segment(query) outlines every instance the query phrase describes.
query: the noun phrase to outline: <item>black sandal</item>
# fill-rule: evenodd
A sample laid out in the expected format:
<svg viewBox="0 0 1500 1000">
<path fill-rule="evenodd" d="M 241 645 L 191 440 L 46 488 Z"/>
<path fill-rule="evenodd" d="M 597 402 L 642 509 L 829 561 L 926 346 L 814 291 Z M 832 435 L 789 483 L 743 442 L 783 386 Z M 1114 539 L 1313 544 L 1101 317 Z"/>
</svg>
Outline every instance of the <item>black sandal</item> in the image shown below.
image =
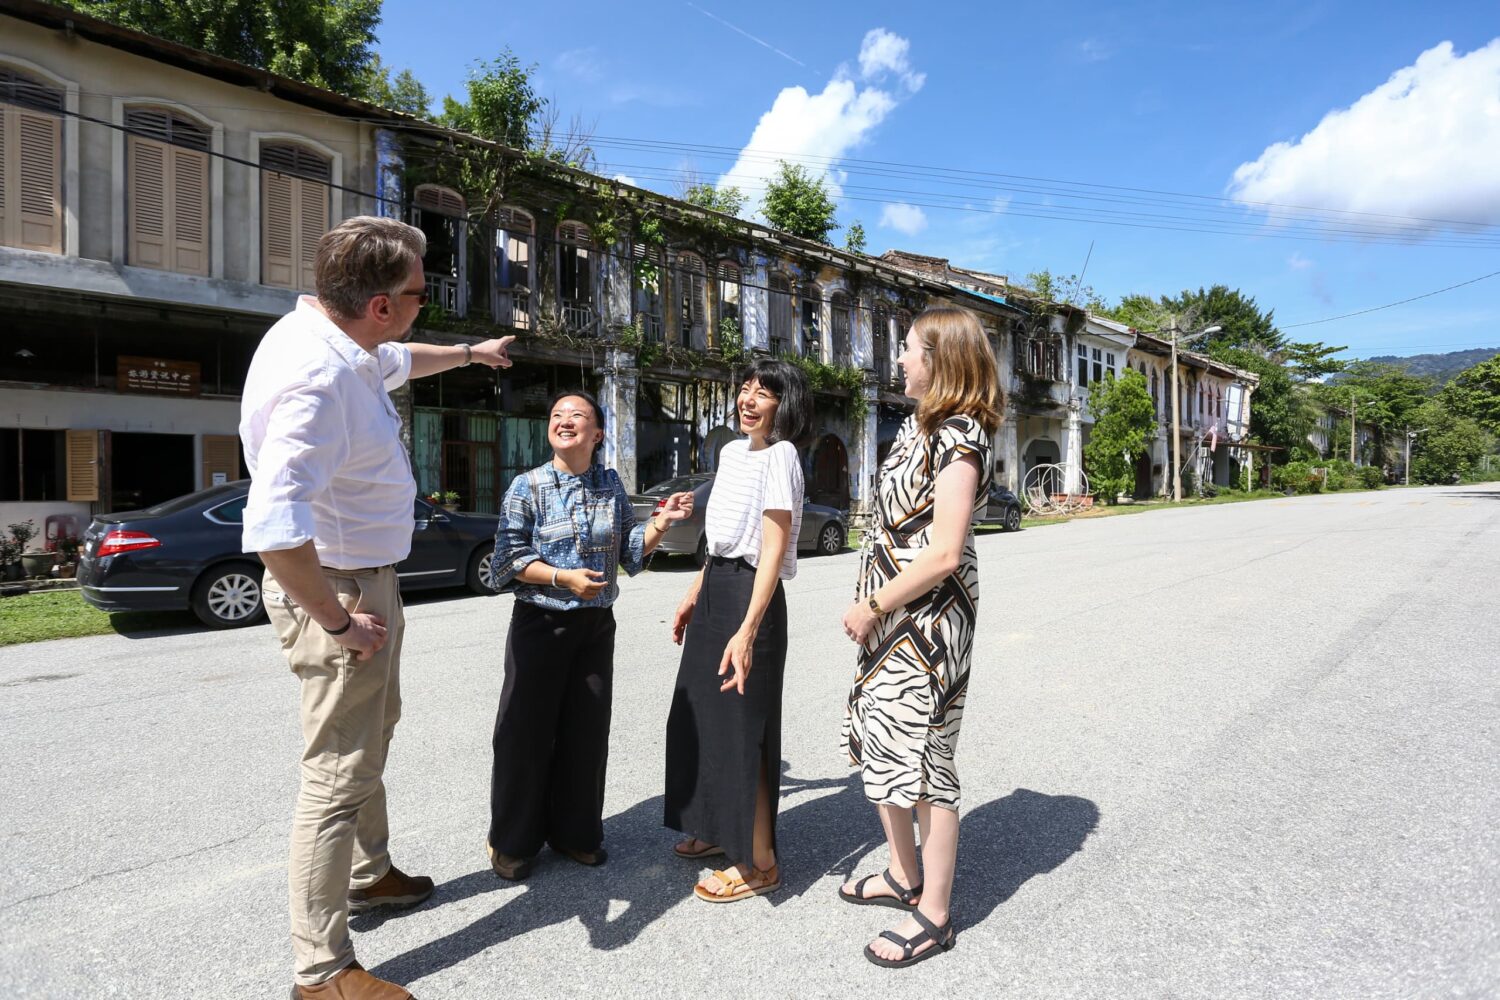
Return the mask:
<svg viewBox="0 0 1500 1000">
<path fill-rule="evenodd" d="M 903 947 L 903 958 L 896 960 L 885 959 L 876 954 L 870 944 L 865 947 L 865 957 L 872 963 L 885 968 L 900 968 L 916 964 L 939 953 L 951 950 L 956 943 L 956 935 L 953 930 L 951 918 L 946 924 L 939 928 L 918 911 L 913 910 L 912 917 L 923 929 L 921 933 L 910 939 L 904 939 L 892 931 L 883 931 L 880 936 Z M 915 949 L 929 941 L 935 942 L 933 946 L 914 954 Z"/>
<path fill-rule="evenodd" d="M 857 905 L 879 905 L 911 911 L 915 910 L 924 885 L 919 883 L 906 890 L 895 881 L 888 868 L 881 875 L 896 896 L 864 896 L 864 887 L 876 875 L 869 875 L 856 882 L 852 895 L 839 888 L 839 896 L 847 902 Z"/>
</svg>

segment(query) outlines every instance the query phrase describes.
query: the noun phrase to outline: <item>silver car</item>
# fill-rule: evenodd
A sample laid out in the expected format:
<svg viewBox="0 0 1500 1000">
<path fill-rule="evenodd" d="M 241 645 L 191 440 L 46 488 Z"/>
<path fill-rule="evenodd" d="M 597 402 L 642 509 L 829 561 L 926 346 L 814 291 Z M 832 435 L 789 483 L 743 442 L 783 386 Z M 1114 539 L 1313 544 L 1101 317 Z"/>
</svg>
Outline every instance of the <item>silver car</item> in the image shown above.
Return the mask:
<svg viewBox="0 0 1500 1000">
<path fill-rule="evenodd" d="M 679 477 L 662 482 L 631 498 L 637 522 L 646 521 L 670 493 L 690 491 L 694 494 L 694 513 L 690 518 L 674 523 L 655 551 L 662 554 L 692 554 L 701 566 L 706 560 L 705 516 L 714 477 L 712 472 Z M 831 507 L 805 502 L 797 545 L 798 552 L 831 555 L 843 550 L 848 533 L 845 513 Z"/>
</svg>

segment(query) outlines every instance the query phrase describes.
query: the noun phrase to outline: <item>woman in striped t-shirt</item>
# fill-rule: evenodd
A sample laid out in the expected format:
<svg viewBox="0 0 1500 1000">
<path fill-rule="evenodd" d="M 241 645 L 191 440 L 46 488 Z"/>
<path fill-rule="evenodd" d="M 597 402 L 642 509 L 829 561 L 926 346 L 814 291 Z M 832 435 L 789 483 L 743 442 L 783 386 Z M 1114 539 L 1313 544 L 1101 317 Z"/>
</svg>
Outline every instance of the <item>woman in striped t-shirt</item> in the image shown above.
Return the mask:
<svg viewBox="0 0 1500 1000">
<path fill-rule="evenodd" d="M 761 360 L 751 367 L 737 395 L 736 411 L 743 438 L 723 447 L 706 513 L 707 563 L 678 609 L 673 622 L 673 641 L 684 645 L 667 730 L 665 825 L 690 835 L 673 849 L 688 860 L 724 854 L 732 864 L 697 883 L 694 895 L 709 902 L 731 902 L 772 891 L 780 886 L 775 840 L 775 811 L 779 793 L 782 680 L 787 646 L 787 612 L 782 581 L 794 577 L 803 501 L 803 477 L 797 445 L 811 429 L 811 395 L 803 372 L 783 360 Z"/>
</svg>

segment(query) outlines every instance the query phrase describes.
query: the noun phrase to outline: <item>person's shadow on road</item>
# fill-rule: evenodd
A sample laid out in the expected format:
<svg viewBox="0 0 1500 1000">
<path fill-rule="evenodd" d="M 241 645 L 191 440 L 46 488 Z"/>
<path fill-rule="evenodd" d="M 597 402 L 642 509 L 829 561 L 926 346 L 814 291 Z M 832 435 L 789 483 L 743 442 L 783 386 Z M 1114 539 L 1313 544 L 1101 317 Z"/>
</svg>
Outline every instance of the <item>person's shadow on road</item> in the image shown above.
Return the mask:
<svg viewBox="0 0 1500 1000">
<path fill-rule="evenodd" d="M 673 857 L 662 827 L 663 799 L 657 795 L 605 820 L 610 861 L 600 868 L 586 868 L 544 849 L 533 874 L 520 885 L 502 881 L 486 868 L 439 885 L 431 905 L 446 905 L 494 891 L 513 897 L 471 924 L 390 959 L 369 971 L 381 978 L 407 984 L 457 964 L 497 944 L 534 930 L 578 918 L 595 949 L 609 951 L 631 943 L 643 930 L 689 896 L 698 870 L 693 863 Z M 1053 870 L 1078 851 L 1098 823 L 1099 809 L 1087 799 L 1019 790 L 966 813 L 962 820 L 954 908 L 966 926 L 980 922 L 1032 877 Z M 774 906 L 803 895 L 828 873 L 849 877 L 867 854 L 884 844 L 878 817 L 865 800 L 857 773 L 845 779 L 799 780 L 790 776 L 783 762 L 782 796 L 835 789 L 780 812 L 776 832 L 782 855 L 784 891 L 767 897 Z M 354 930 L 369 930 L 387 917 L 375 914 L 350 920 Z M 709 863 L 727 864 L 721 856 Z"/>
</svg>

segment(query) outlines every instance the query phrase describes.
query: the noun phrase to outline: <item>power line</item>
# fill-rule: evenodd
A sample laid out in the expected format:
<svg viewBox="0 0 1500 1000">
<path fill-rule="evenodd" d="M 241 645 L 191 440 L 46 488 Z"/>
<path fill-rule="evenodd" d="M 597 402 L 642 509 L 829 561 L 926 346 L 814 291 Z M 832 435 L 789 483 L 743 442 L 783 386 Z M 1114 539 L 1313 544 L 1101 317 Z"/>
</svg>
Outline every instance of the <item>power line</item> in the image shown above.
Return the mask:
<svg viewBox="0 0 1500 1000">
<path fill-rule="evenodd" d="M 1423 299 L 1479 282 L 1500 275 L 1500 271 L 1496 271 L 1466 281 L 1425 293 L 1382 305 L 1322 319 L 1291 324 L 1281 325 L 1282 330 L 1321 324 L 1380 311 Z"/>
</svg>

